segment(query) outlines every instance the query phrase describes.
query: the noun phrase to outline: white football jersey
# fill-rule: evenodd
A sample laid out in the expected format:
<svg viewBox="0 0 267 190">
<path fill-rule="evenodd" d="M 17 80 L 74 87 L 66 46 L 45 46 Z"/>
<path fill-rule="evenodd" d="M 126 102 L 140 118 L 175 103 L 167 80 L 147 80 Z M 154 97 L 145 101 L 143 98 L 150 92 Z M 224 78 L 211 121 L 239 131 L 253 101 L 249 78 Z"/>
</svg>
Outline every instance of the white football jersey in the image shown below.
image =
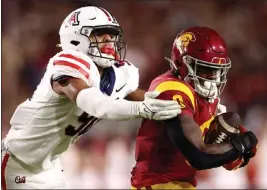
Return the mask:
<svg viewBox="0 0 267 190">
<path fill-rule="evenodd" d="M 100 88 L 103 93 L 115 99 L 121 99 L 137 89 L 139 80 L 138 69 L 127 61 L 124 65 L 118 64 L 104 70 L 102 80 L 97 68 L 93 61 L 86 55 L 77 51 L 71 50 L 60 52 L 50 59 L 45 73 L 33 96 L 18 106 L 10 121 L 11 127 L 4 142 L 5 147 L 21 161 L 34 169 L 38 169 L 45 170 L 53 167 L 53 162 L 81 135 L 87 131 L 101 119 L 99 119 L 89 115 L 79 108 L 69 99 L 65 96 L 56 94 L 53 90 L 51 84 L 51 80 L 64 75 L 80 78 L 86 82 L 90 86 Z"/>
</svg>

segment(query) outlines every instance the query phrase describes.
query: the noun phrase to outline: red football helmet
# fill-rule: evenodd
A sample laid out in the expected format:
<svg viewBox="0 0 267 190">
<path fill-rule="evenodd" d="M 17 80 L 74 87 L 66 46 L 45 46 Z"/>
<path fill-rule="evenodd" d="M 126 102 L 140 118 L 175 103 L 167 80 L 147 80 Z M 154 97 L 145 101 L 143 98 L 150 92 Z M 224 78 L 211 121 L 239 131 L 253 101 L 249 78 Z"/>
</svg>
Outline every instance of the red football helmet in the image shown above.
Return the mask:
<svg viewBox="0 0 267 190">
<path fill-rule="evenodd" d="M 221 93 L 227 81 L 226 76 L 228 71 L 231 66 L 231 62 L 228 56 L 227 52 L 227 48 L 224 41 L 217 32 L 212 29 L 205 27 L 191 27 L 179 33 L 175 40 L 173 44 L 171 58 L 170 62 L 172 68 L 177 75 L 183 80 L 188 81 L 192 85 L 196 92 L 202 96 L 213 100 L 218 97 Z"/>
</svg>

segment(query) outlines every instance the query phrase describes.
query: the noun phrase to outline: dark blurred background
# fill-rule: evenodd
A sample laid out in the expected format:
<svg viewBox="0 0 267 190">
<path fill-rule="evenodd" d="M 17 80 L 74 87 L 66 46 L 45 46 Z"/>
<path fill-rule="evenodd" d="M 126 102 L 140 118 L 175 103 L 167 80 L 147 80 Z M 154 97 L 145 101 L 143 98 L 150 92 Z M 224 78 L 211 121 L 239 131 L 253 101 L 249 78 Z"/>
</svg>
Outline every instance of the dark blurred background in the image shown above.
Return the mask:
<svg viewBox="0 0 267 190">
<path fill-rule="evenodd" d="M 169 57 L 173 41 L 178 32 L 187 27 L 195 25 L 201 25 L 210 27 L 218 31 L 224 38 L 228 46 L 231 60 L 233 65 L 229 73 L 227 86 L 222 97 L 222 102 L 228 107 L 228 111 L 238 111 L 241 115 L 245 126 L 257 134 L 260 142 L 258 154 L 248 167 L 234 172 L 229 172 L 221 168 L 198 173 L 199 188 L 267 188 L 267 166 L 265 156 L 267 156 L 267 66 L 267 1 L 259 0 L 242 0 L 237 1 L 227 0 L 208 0 L 138 1 L 108 0 L 104 1 L 60 0 L 2 0 L 2 138 L 6 134 L 9 128 L 9 121 L 17 105 L 31 95 L 40 81 L 50 57 L 61 50 L 55 46 L 59 41 L 58 31 L 62 21 L 69 13 L 79 7 L 92 5 L 103 7 L 113 14 L 123 29 L 128 46 L 126 58 L 139 68 L 140 76 L 140 87 L 147 89 L 152 79 L 169 68 L 168 63 L 164 60 L 165 56 Z M 65 172 L 71 188 L 129 188 L 130 171 L 134 163 L 134 139 L 136 131 L 140 124 L 140 119 L 126 122 L 101 122 L 80 139 L 63 157 L 63 161 L 67 166 Z"/>
</svg>

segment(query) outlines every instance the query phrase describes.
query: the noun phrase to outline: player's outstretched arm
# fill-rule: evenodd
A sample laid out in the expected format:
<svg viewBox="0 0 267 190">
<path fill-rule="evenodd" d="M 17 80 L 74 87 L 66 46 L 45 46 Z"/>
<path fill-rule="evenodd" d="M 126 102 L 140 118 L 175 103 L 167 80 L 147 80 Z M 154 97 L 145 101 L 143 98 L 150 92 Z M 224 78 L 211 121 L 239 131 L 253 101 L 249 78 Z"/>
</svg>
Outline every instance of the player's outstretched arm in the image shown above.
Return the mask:
<svg viewBox="0 0 267 190">
<path fill-rule="evenodd" d="M 178 111 L 178 114 L 182 113 L 181 112 L 181 106 L 179 105 L 178 104 L 179 110 L 176 110 L 175 111 L 175 106 L 166 107 L 166 109 L 163 107 L 165 107 L 164 104 L 167 104 L 168 106 L 168 100 L 163 100 L 155 99 L 161 94 L 158 92 L 147 92 L 141 89 L 137 88 L 136 90 L 129 94 L 128 95 L 125 99 L 131 101 L 140 101 L 149 100 L 149 106 L 150 108 L 158 110 L 158 109 L 163 110 L 156 115 L 154 115 L 154 118 L 149 117 L 151 118 L 145 116 L 144 118 L 147 118 L 157 120 L 166 120 L 168 116 L 168 118 L 173 118 L 177 112 Z M 161 105 L 160 109 L 156 107 L 159 105 Z M 146 114 L 146 112 L 142 112 L 141 114 Z M 146 108 L 145 106 L 144 108 Z"/>
<path fill-rule="evenodd" d="M 129 96 L 125 97 L 126 100 L 133 101 L 142 101 L 144 100 L 146 91 L 145 91 L 141 89 L 137 88 L 136 90 L 129 94 L 127 95 Z"/>
<path fill-rule="evenodd" d="M 71 77 L 63 76 L 58 78 L 53 81 L 53 89 L 56 93 L 60 94 L 65 95 L 73 101 L 79 107 L 83 110 L 89 114 L 98 118 L 104 119 L 119 120 L 124 120 L 141 117 L 150 119 L 159 120 L 169 119 L 177 116 L 181 111 L 179 104 L 175 101 L 170 100 L 166 101 L 160 100 L 156 100 L 155 97 L 157 97 L 159 93 L 155 92 L 149 92 L 145 94 L 144 101 L 135 101 L 119 100 L 115 100 L 105 95 L 97 88 L 88 86 L 82 79 Z"/>
<path fill-rule="evenodd" d="M 242 135 L 237 135 L 235 139 L 232 139 L 232 144 L 228 143 L 224 144 L 204 144 L 204 141 L 202 139 L 202 133 L 199 127 L 190 115 L 182 114 L 177 118 L 170 120 L 166 122 L 168 129 L 168 133 L 170 138 L 173 143 L 183 154 L 186 158 L 189 163 L 194 167 L 199 170 L 210 169 L 210 168 L 219 167 L 225 164 L 233 161 L 237 159 L 241 156 L 246 152 L 251 150 L 257 144 L 257 140 L 255 135 L 251 132 L 247 132 Z"/>
</svg>

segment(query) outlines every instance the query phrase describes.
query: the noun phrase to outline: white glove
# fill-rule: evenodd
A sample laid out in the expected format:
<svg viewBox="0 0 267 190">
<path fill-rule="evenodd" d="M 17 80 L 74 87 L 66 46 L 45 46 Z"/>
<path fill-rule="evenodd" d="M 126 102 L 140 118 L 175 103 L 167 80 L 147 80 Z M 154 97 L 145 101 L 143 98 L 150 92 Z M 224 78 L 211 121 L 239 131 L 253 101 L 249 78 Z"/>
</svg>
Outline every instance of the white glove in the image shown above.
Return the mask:
<svg viewBox="0 0 267 190">
<path fill-rule="evenodd" d="M 218 114 L 216 115 L 219 115 L 223 113 L 226 113 L 227 111 L 227 110 L 226 106 L 222 105 L 223 104 L 218 103 Z"/>
<path fill-rule="evenodd" d="M 145 99 L 142 103 L 141 101 L 138 108 L 139 114 L 140 116 L 147 119 L 158 120 L 165 120 L 173 118 L 177 116 L 177 115 L 181 113 L 181 107 L 178 103 L 177 101 L 169 100 L 164 100 L 154 99 L 161 93 L 156 91 L 152 91 L 150 92 L 146 92 L 145 95 Z"/>
</svg>

